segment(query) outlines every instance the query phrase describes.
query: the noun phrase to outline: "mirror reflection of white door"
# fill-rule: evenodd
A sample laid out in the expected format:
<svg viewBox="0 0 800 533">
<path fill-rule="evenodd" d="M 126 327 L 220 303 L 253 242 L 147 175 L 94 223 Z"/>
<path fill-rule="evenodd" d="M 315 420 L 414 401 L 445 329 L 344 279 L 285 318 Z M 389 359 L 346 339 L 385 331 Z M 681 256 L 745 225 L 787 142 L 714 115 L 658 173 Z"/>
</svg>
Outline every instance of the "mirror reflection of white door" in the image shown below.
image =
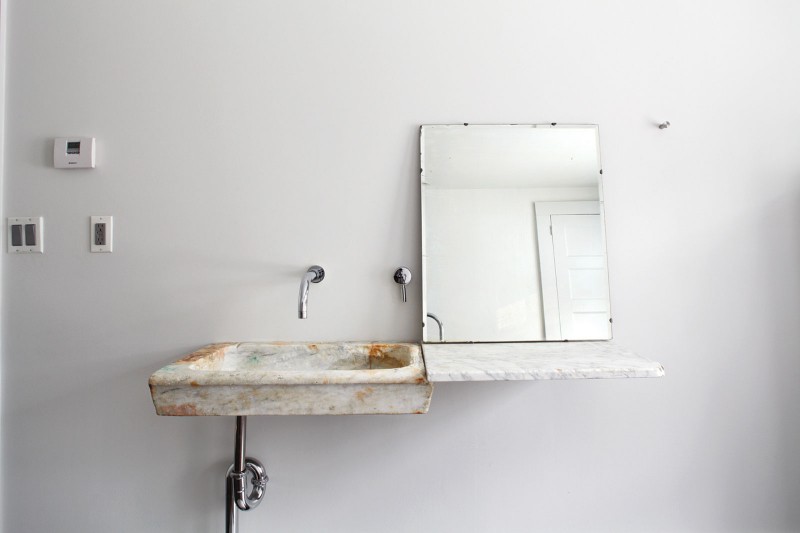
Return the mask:
<svg viewBox="0 0 800 533">
<path fill-rule="evenodd" d="M 536 204 L 543 300 L 546 336 L 547 340 L 582 339 L 611 339 L 610 312 L 608 282 L 602 221 L 599 202 L 547 202 Z"/>
<path fill-rule="evenodd" d="M 602 239 L 602 229 L 600 215 L 581 214 L 583 215 L 551 215 L 554 258 L 561 334 L 563 339 L 607 339 L 610 335 L 608 285 Z"/>
</svg>

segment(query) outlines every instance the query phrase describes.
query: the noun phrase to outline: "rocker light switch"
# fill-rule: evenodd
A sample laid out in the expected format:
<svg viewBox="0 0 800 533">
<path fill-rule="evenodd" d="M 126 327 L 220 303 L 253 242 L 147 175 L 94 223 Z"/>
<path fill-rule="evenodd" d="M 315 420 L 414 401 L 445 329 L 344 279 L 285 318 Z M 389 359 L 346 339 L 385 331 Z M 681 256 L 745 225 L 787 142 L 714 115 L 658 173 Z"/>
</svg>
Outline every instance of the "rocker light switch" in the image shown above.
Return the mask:
<svg viewBox="0 0 800 533">
<path fill-rule="evenodd" d="M 11 245 L 15 247 L 23 246 L 22 231 L 22 224 L 12 224 L 11 227 Z"/>
<path fill-rule="evenodd" d="M 113 216 L 92 216 L 90 230 L 90 251 L 93 253 L 109 253 L 113 251 Z"/>
<path fill-rule="evenodd" d="M 25 225 L 25 245 L 30 246 L 36 246 L 36 225 L 31 223 Z"/>
<path fill-rule="evenodd" d="M 7 222 L 8 224 L 8 253 L 43 253 L 43 217 L 10 217 Z"/>
</svg>

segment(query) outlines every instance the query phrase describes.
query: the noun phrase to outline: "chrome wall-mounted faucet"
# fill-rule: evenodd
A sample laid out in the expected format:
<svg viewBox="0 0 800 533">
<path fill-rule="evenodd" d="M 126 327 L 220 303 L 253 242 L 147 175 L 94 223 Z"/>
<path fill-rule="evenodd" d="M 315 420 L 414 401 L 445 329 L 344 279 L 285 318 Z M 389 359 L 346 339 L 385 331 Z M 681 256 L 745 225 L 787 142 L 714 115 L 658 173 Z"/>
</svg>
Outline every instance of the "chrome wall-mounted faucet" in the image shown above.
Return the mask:
<svg viewBox="0 0 800 533">
<path fill-rule="evenodd" d="M 307 319 L 307 308 L 308 294 L 310 283 L 319 283 L 324 279 L 325 273 L 323 267 L 316 265 L 314 265 L 308 268 L 301 281 L 298 302 L 298 318 L 303 319 Z"/>
<path fill-rule="evenodd" d="M 410 283 L 412 276 L 410 269 L 406 267 L 400 267 L 394 272 L 393 278 L 395 282 L 401 285 L 401 291 L 402 301 L 405 302 L 407 301 L 406 285 Z"/>
</svg>

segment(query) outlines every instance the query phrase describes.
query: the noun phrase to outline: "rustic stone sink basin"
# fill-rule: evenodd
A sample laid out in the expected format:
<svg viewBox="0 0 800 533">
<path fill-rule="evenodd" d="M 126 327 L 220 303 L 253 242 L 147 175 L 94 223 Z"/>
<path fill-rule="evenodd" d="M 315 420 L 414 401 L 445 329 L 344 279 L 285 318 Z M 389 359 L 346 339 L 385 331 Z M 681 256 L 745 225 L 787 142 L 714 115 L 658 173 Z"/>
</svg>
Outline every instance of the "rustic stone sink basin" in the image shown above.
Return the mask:
<svg viewBox="0 0 800 533">
<path fill-rule="evenodd" d="M 427 379 L 420 347 L 414 344 L 398 343 L 389 344 L 346 342 L 306 344 L 305 343 L 226 343 L 209 345 L 157 371 L 150 377 L 149 384 L 157 414 L 170 416 L 249 415 L 395 414 L 427 412 L 433 388 Z"/>
</svg>

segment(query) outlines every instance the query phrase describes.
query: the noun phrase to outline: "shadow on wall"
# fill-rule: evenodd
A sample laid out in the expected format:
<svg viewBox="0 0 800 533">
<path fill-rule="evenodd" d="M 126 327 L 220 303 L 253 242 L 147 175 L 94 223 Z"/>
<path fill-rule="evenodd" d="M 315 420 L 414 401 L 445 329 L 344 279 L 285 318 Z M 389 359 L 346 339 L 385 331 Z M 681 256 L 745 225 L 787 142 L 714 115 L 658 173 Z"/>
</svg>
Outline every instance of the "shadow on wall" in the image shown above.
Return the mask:
<svg viewBox="0 0 800 533">
<path fill-rule="evenodd" d="M 759 242 L 752 252 L 757 257 L 758 279 L 764 290 L 761 300 L 749 312 L 764 313 L 772 329 L 759 336 L 759 344 L 748 354 L 741 355 L 756 358 L 756 365 L 763 365 L 763 378 L 754 373 L 753 380 L 764 379 L 763 390 L 771 392 L 772 412 L 758 411 L 747 413 L 754 420 L 766 419 L 769 423 L 768 430 L 774 432 L 775 443 L 773 463 L 755 466 L 762 474 L 761 482 L 775 485 L 771 492 L 782 495 L 782 502 L 764 502 L 780 515 L 780 524 L 800 524 L 800 510 L 795 496 L 800 493 L 800 464 L 797 460 L 797 444 L 800 440 L 800 418 L 796 406 L 800 404 L 800 336 L 798 332 L 800 325 L 800 218 L 800 174 L 794 177 L 794 190 L 775 197 L 768 203 L 759 207 L 753 217 L 747 217 L 747 223 L 755 224 Z M 742 523 L 747 520 L 747 511 L 740 506 L 732 505 L 731 510 L 740 510 Z M 741 483 L 742 479 L 732 472 L 730 483 Z M 755 438 L 752 445 L 759 446 L 759 440 Z M 755 176 L 754 183 L 760 182 Z"/>
<path fill-rule="evenodd" d="M 46 476 L 48 489 L 60 494 L 74 494 L 79 481 L 81 497 L 55 498 L 50 502 L 54 514 L 24 517 L 6 513 L 5 526 L 12 530 L 25 523 L 32 530 L 57 530 L 57 526 L 45 522 L 57 516 L 74 516 L 74 510 L 58 508 L 86 498 L 115 509 L 114 514 L 124 518 L 130 528 L 155 532 L 172 520 L 177 509 L 184 509 L 182 521 L 194 523 L 193 531 L 213 531 L 221 523 L 223 507 L 215 508 L 223 499 L 224 488 L 215 480 L 225 473 L 213 472 L 219 465 L 223 450 L 232 450 L 225 419 L 210 417 L 157 417 L 151 402 L 147 382 L 151 368 L 138 365 L 124 368 L 110 361 L 107 366 L 78 369 L 84 376 L 80 379 L 65 377 L 64 381 L 73 384 L 70 389 L 62 389 L 41 401 L 5 411 L 5 423 L 25 433 L 24 439 L 7 439 L 4 443 L 6 458 L 11 468 L 6 468 L 7 486 L 14 486 L 20 477 L 29 477 L 30 472 L 43 472 L 41 461 L 47 450 L 60 449 L 63 454 L 47 458 Z M 82 512 L 85 522 L 70 525 L 88 530 L 103 528 L 103 516 Z M 166 454 L 174 459 L 157 463 L 156 458 Z M 109 491 L 125 494 L 124 498 L 109 497 Z M 98 469 L 98 461 L 111 462 Z M 81 472 L 80 481 L 75 479 L 75 471 Z"/>
</svg>

